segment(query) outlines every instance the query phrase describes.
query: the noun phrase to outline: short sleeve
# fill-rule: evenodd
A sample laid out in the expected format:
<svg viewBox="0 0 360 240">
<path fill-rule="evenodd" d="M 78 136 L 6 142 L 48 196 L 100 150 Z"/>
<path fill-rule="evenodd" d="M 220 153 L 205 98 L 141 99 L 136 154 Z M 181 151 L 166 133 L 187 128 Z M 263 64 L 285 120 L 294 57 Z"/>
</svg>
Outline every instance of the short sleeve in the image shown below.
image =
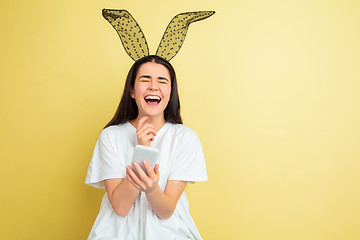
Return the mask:
<svg viewBox="0 0 360 240">
<path fill-rule="evenodd" d="M 85 184 L 98 188 L 104 189 L 105 188 L 103 180 L 115 178 L 125 178 L 125 167 L 123 167 L 123 162 L 116 150 L 115 143 L 111 139 L 106 131 L 103 130 L 100 135 L 96 143 L 92 158 L 88 169 Z"/>
<path fill-rule="evenodd" d="M 168 180 L 176 180 L 192 182 L 203 181 L 207 181 L 208 179 L 207 175 L 206 168 L 205 160 L 200 140 L 195 132 L 189 129 L 188 133 L 185 133 L 180 142 L 176 157 L 173 162 L 171 168 L 170 174 Z"/>
</svg>

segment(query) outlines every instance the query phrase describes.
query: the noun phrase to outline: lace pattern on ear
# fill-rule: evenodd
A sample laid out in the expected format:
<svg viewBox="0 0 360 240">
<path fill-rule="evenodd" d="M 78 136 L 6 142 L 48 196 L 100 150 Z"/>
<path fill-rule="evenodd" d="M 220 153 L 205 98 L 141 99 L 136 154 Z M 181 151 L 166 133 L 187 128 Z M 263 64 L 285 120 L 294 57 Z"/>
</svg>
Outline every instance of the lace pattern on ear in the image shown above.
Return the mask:
<svg viewBox="0 0 360 240">
<path fill-rule="evenodd" d="M 187 34 L 188 28 L 191 23 L 205 19 L 209 17 L 215 13 L 214 11 L 199 11 L 195 12 L 189 12 L 177 14 L 171 21 L 167 27 L 161 40 L 159 46 L 157 50 L 156 55 L 161 57 L 169 61 L 177 54 L 181 47 Z"/>
<path fill-rule="evenodd" d="M 111 24 L 118 34 L 125 50 L 131 58 L 135 61 L 145 56 L 149 56 L 149 50 L 147 42 L 143 33 L 139 25 L 138 24 L 129 12 L 125 10 L 121 10 L 103 9 L 102 12 L 103 17 Z"/>
</svg>

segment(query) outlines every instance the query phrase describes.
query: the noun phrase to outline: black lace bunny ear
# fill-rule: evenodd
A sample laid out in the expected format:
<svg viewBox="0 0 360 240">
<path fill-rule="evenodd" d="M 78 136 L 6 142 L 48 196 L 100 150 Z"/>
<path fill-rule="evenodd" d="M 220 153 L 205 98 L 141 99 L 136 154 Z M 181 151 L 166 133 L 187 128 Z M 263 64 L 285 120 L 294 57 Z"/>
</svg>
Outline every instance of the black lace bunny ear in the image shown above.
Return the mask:
<svg viewBox="0 0 360 240">
<path fill-rule="evenodd" d="M 103 17 L 110 23 L 117 32 L 121 40 L 125 50 L 131 58 L 135 61 L 138 59 L 149 55 L 149 51 L 147 42 L 143 33 L 140 27 L 135 20 L 128 11 L 124 10 L 119 10 L 103 9 L 102 12 Z"/>
<path fill-rule="evenodd" d="M 177 54 L 181 47 L 186 36 L 188 29 L 189 25 L 194 22 L 205 19 L 209 17 L 215 13 L 214 11 L 200 11 L 196 12 L 191 12 L 181 13 L 175 16 L 171 21 L 167 27 L 157 50 L 156 55 L 161 57 L 169 61 Z"/>
</svg>

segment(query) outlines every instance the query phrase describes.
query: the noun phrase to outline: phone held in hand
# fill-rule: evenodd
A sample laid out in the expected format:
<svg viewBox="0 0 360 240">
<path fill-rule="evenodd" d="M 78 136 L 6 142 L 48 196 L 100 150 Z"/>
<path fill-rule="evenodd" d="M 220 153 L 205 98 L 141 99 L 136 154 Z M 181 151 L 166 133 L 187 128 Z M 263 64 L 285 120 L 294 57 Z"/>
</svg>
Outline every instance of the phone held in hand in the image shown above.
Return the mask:
<svg viewBox="0 0 360 240">
<path fill-rule="evenodd" d="M 157 160 L 159 152 L 158 150 L 153 148 L 140 145 L 136 145 L 135 148 L 133 156 L 132 161 L 131 167 L 134 172 L 139 176 L 136 170 L 133 165 L 134 161 L 135 163 L 136 161 L 147 175 L 147 171 L 145 167 L 142 162 L 144 160 L 145 160 L 150 164 L 153 169 Z"/>
</svg>

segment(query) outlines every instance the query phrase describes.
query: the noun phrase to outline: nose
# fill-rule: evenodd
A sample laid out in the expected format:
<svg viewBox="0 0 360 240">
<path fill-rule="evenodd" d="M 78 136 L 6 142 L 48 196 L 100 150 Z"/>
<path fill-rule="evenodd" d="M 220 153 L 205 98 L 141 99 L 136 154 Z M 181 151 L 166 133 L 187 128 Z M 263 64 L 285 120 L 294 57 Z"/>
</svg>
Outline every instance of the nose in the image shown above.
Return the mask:
<svg viewBox="0 0 360 240">
<path fill-rule="evenodd" d="M 149 85 L 149 89 L 151 90 L 155 90 L 154 91 L 159 89 L 157 84 L 156 81 L 151 81 Z"/>
</svg>

